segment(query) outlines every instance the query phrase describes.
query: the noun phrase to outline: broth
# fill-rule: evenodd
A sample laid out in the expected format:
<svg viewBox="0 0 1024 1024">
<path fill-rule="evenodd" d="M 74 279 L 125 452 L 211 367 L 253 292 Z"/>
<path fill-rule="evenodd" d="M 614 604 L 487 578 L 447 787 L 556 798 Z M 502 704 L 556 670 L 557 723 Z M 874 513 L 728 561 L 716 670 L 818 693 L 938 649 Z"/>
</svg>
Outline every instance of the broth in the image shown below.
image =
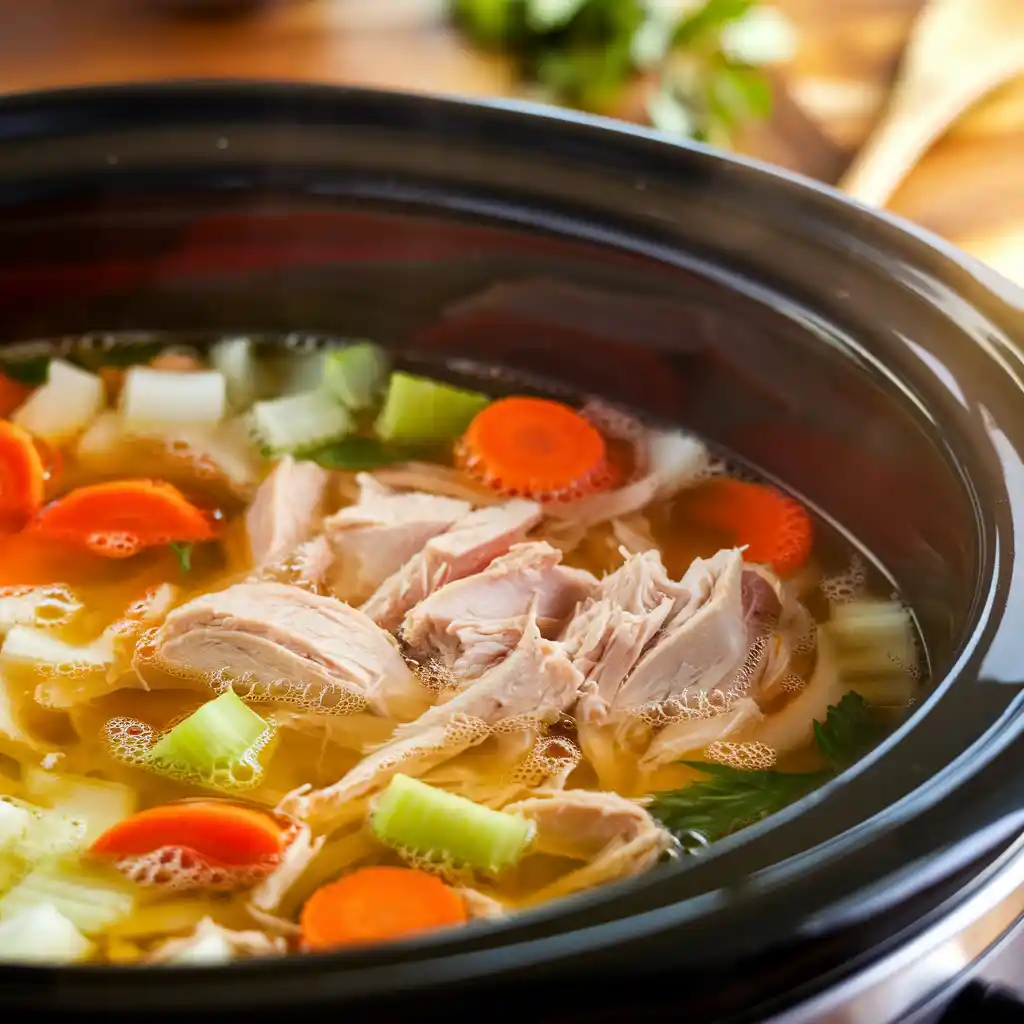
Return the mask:
<svg viewBox="0 0 1024 1024">
<path fill-rule="evenodd" d="M 798 799 L 868 749 L 916 697 L 923 658 L 911 616 L 880 571 L 843 535 L 745 467 L 683 432 L 657 428 L 590 395 L 559 403 L 496 378 L 454 386 L 395 365 L 373 345 L 237 338 L 190 350 L 171 339 L 112 338 L 11 349 L 4 365 L 0 561 L 0 753 L 0 958 L 58 962 L 200 962 L 375 942 L 517 909 L 655 869 Z"/>
</svg>

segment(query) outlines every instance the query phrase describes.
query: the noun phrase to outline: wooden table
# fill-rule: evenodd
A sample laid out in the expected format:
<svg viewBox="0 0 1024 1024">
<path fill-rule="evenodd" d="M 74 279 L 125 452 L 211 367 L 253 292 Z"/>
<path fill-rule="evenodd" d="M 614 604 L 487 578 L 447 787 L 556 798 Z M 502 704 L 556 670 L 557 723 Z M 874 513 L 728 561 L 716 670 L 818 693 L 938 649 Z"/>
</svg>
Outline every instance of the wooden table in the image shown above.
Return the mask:
<svg viewBox="0 0 1024 1024">
<path fill-rule="evenodd" d="M 509 65 L 501 59 L 473 52 L 444 25 L 444 0 L 277 0 L 259 14 L 231 21 L 185 20 L 158 15 L 142 0 L 0 0 L 0 91 L 104 81 L 222 76 L 317 80 L 406 89 L 483 95 L 508 93 L 516 87 Z M 797 25 L 800 43 L 797 59 L 780 74 L 782 87 L 773 123 L 750 132 L 740 145 L 746 151 L 834 183 L 872 125 L 884 100 L 913 17 L 923 0 L 776 0 Z M 1024 283 L 1024 78 L 979 106 L 935 146 L 891 203 L 893 209 L 951 239 Z"/>
</svg>

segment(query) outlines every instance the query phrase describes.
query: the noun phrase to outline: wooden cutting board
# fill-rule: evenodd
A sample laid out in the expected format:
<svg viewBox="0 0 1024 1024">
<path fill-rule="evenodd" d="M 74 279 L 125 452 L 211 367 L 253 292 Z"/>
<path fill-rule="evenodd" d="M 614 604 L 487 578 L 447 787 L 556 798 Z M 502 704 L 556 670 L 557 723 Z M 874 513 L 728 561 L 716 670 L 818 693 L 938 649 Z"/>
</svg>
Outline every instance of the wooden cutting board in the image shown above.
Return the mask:
<svg viewBox="0 0 1024 1024">
<path fill-rule="evenodd" d="M 254 15 L 232 20 L 177 19 L 158 14 L 146 0 L 0 0 L 0 90 L 8 91 L 105 81 L 227 76 L 330 81 L 380 87 L 478 95 L 507 95 L 517 86 L 507 61 L 471 50 L 444 23 L 445 0 L 276 0 Z M 914 17 L 923 0 L 775 0 L 797 26 L 800 52 L 782 73 L 773 122 L 749 131 L 739 144 L 742 150 L 834 184 L 879 114 Z M 892 202 L 892 208 L 977 253 L 1024 283 L 1024 83 L 1023 79 L 972 111 L 922 162 Z"/>
</svg>

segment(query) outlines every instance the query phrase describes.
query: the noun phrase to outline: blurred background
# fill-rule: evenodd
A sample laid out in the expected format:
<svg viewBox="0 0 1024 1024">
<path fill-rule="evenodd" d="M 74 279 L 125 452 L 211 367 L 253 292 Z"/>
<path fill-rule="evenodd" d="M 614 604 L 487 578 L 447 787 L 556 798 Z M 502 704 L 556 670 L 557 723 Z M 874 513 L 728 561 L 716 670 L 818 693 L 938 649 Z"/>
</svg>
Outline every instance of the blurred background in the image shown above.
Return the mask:
<svg viewBox="0 0 1024 1024">
<path fill-rule="evenodd" d="M 82 0 L 0 0 L 0 90 L 7 92 L 98 82 L 189 77 L 248 77 L 309 80 L 468 95 L 525 97 L 624 118 L 742 152 L 847 188 L 863 200 L 883 204 L 964 248 L 1024 283 L 1024 0 L 605 0 Z"/>
</svg>

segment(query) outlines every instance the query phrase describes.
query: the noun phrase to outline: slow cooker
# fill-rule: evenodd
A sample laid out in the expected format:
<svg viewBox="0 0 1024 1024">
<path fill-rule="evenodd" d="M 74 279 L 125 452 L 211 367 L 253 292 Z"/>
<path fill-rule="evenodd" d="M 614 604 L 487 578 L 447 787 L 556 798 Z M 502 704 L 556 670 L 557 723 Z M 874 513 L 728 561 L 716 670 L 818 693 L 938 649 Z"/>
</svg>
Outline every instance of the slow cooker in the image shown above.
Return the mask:
<svg viewBox="0 0 1024 1024">
<path fill-rule="evenodd" d="M 786 811 L 646 877 L 533 910 L 507 922 L 359 952 L 240 963 L 224 968 L 2 968 L 0 999 L 8 1014 L 204 1018 L 330 1013 L 352 1019 L 536 1020 L 578 1023 L 630 1020 L 857 1022 L 1018 1019 L 1015 989 L 1024 973 L 1024 692 L 1024 563 L 1018 553 L 1024 504 L 1024 294 L 941 241 L 804 179 L 624 125 L 521 105 L 270 83 L 173 83 L 4 97 L 0 108 L 0 342 L 144 331 L 365 336 L 457 371 L 485 367 L 591 393 L 698 432 L 784 483 L 836 524 L 886 571 L 914 608 L 927 649 L 930 675 L 912 715 L 865 761 Z"/>
</svg>

